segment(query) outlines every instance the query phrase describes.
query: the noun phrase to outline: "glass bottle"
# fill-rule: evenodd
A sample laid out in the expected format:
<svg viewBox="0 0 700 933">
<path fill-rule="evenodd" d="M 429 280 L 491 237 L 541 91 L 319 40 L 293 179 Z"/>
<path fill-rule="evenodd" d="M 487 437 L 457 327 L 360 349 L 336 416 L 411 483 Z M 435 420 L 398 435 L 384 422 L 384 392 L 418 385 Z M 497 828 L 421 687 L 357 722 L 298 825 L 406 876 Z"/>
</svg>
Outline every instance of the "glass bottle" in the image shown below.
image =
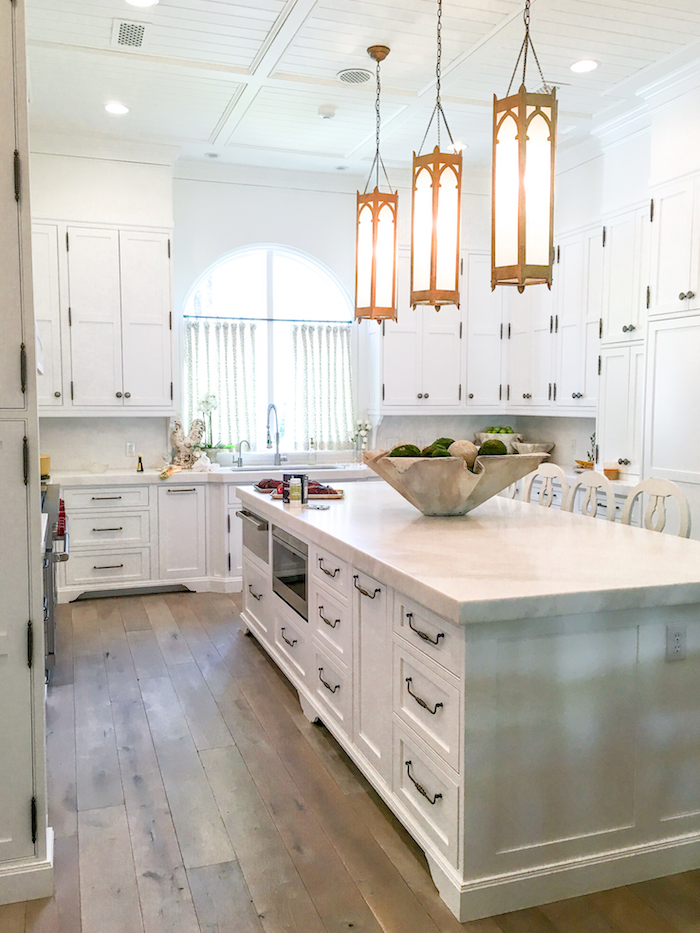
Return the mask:
<svg viewBox="0 0 700 933">
<path fill-rule="evenodd" d="M 308 465 L 315 465 L 317 462 L 317 455 L 316 444 L 313 438 L 309 438 Z"/>
</svg>

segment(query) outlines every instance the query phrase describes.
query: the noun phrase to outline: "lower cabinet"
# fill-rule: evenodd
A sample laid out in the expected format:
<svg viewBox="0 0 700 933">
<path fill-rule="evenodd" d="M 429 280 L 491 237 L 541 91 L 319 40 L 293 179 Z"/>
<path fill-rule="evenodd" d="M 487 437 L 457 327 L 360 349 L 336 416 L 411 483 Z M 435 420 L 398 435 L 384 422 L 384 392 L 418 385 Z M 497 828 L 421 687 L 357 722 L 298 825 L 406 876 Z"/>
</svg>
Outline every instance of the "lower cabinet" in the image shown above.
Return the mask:
<svg viewBox="0 0 700 933">
<path fill-rule="evenodd" d="M 206 485 L 201 485 L 162 487 L 158 488 L 158 515 L 160 578 L 184 580 L 206 576 Z"/>
</svg>

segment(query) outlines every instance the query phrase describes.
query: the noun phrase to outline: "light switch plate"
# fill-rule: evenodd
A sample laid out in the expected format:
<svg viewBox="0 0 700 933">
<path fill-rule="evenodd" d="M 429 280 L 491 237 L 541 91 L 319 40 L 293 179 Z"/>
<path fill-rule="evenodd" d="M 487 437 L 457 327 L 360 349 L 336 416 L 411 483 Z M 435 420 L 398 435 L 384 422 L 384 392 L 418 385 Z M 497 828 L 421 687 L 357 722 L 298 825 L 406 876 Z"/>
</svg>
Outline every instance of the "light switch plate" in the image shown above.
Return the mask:
<svg viewBox="0 0 700 933">
<path fill-rule="evenodd" d="M 126 442 L 126 456 L 131 457 L 135 456 L 135 443 L 131 442 Z"/>
</svg>

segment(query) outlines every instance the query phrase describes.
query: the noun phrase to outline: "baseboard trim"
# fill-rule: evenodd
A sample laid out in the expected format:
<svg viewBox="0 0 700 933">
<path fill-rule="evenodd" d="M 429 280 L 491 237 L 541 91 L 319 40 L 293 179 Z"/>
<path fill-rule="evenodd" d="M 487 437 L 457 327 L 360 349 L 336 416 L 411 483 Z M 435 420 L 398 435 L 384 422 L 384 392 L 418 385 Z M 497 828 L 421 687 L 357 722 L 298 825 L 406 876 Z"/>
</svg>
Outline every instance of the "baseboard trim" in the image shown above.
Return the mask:
<svg viewBox="0 0 700 933">
<path fill-rule="evenodd" d="M 92 590 L 83 586 L 62 587 L 58 589 L 57 598 L 59 604 L 98 598 L 107 598 L 128 595 L 145 595 L 159 593 L 203 592 L 232 593 L 242 592 L 242 576 L 228 578 L 214 577 L 205 577 L 189 579 L 181 583 L 173 583 L 169 581 L 152 580 L 135 583 L 127 587 L 117 584 L 112 587 L 103 587 Z"/>
<path fill-rule="evenodd" d="M 47 828 L 47 854 L 45 859 L 24 860 L 0 866 L 0 905 L 51 897 L 54 891 L 54 837 L 52 828 Z"/>
</svg>

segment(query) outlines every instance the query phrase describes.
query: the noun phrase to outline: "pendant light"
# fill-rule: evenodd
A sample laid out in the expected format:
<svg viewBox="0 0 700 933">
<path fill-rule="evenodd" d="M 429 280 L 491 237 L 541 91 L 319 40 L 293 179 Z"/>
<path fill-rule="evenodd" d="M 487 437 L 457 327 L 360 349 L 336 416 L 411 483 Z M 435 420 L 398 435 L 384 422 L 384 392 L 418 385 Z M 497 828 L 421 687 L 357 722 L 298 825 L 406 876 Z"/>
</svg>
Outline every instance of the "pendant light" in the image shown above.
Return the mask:
<svg viewBox="0 0 700 933">
<path fill-rule="evenodd" d="M 380 64 L 391 51 L 387 46 L 371 46 L 367 53 L 376 61 L 376 150 L 364 194 L 357 193 L 356 248 L 356 290 L 355 319 L 395 320 L 397 313 L 397 221 L 398 195 L 392 191 L 383 161 L 380 154 L 380 132 L 381 128 L 380 101 L 381 89 Z M 379 191 L 380 167 L 389 188 L 388 192 Z M 373 192 L 366 193 L 374 173 L 375 185 Z"/>
<path fill-rule="evenodd" d="M 557 110 L 556 89 L 550 89 L 545 80 L 530 35 L 530 0 L 526 0 L 524 13 L 525 35 L 505 99 L 498 100 L 494 94 L 492 187 L 492 290 L 498 285 L 516 286 L 521 294 L 526 286 L 546 283 L 551 289 L 552 279 L 554 187 Z M 525 84 L 529 48 L 537 64 L 544 92 L 528 93 Z M 522 83 L 517 93 L 510 93 L 521 58 L 523 62 Z"/>
<path fill-rule="evenodd" d="M 411 291 L 410 302 L 415 309 L 417 305 L 433 305 L 438 312 L 442 305 L 451 304 L 459 306 L 459 260 L 461 213 L 462 155 L 455 145 L 441 102 L 441 58 L 442 0 L 438 0 L 436 83 L 436 102 L 418 155 L 413 154 L 411 269 Z M 437 145 L 432 152 L 425 155 L 420 155 L 434 118 L 437 124 Z M 444 123 L 451 144 L 451 151 L 441 152 L 441 119 Z"/>
</svg>

